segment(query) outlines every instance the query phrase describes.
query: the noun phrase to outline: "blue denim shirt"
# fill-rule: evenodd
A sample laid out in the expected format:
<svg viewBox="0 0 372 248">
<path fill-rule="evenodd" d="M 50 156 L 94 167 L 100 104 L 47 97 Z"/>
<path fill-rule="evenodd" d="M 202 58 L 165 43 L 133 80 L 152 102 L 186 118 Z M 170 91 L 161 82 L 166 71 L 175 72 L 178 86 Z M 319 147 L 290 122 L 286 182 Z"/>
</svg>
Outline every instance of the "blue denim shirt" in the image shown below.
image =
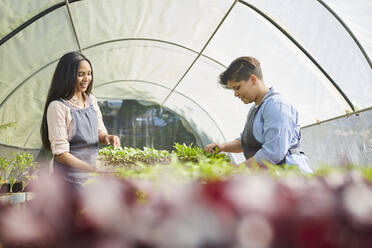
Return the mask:
<svg viewBox="0 0 372 248">
<path fill-rule="evenodd" d="M 273 86 L 263 99 L 264 101 L 257 113 L 253 122 L 253 134 L 256 140 L 262 144 L 262 148 L 255 153 L 254 158 L 260 163 L 266 161 L 272 164 L 278 164 L 285 156 L 285 163 L 289 165 L 296 165 L 303 173 L 311 173 L 312 169 L 310 168 L 308 160 L 305 155 L 300 153 L 296 154 L 289 154 L 288 150 L 296 144 L 300 138 L 300 127 L 298 124 L 298 112 L 290 103 L 286 102 L 280 94 L 274 95 L 266 100 L 267 96 L 274 92 Z M 256 106 L 252 106 L 251 111 Z M 241 136 L 237 139 L 241 140 Z"/>
</svg>

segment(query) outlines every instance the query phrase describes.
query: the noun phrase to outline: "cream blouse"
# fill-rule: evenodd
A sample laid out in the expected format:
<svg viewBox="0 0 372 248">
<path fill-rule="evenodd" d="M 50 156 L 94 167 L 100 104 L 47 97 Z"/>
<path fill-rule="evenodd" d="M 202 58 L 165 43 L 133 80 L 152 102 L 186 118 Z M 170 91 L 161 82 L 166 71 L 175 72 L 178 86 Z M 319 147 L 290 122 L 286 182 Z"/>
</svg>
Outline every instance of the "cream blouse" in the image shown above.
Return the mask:
<svg viewBox="0 0 372 248">
<path fill-rule="evenodd" d="M 74 131 L 74 127 L 70 110 L 66 105 L 59 101 L 55 100 L 50 103 L 47 110 L 47 121 L 48 125 L 49 139 L 51 144 L 51 148 L 53 155 L 58 155 L 70 151 L 69 141 L 71 140 Z M 97 114 L 98 124 L 98 135 L 103 134 L 107 134 L 107 131 L 104 125 L 102 118 L 102 114 L 100 110 L 95 97 L 91 93 L 89 97 L 90 98 L 94 108 Z M 80 100 L 74 95 L 70 100 L 66 100 L 71 106 L 77 109 L 81 109 Z M 84 105 L 85 108 L 89 106 L 88 97 L 87 95 L 84 95 L 85 100 Z"/>
</svg>

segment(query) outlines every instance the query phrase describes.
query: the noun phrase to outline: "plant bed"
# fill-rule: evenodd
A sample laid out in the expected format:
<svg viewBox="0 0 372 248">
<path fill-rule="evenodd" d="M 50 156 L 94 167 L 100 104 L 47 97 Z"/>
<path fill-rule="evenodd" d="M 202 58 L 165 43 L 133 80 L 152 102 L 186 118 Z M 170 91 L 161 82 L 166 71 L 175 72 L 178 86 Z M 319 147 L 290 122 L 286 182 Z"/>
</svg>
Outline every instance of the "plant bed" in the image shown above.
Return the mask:
<svg viewBox="0 0 372 248">
<path fill-rule="evenodd" d="M 164 164 L 170 164 L 172 159 L 176 157 L 179 162 L 197 162 L 206 158 L 210 159 L 213 163 L 214 160 L 221 160 L 229 162 L 229 158 L 226 154 L 217 152 L 213 153 L 206 153 L 203 149 L 192 144 L 188 145 L 184 144 L 175 143 L 174 148 L 171 152 L 164 150 L 157 150 L 153 148 L 144 147 L 143 149 L 127 147 L 121 148 L 114 148 L 110 146 L 100 149 L 98 160 L 98 166 L 112 169 L 119 168 L 131 168 L 135 167 L 137 163 L 143 163 L 147 165 Z"/>
<path fill-rule="evenodd" d="M 141 162 L 149 165 L 156 164 L 165 164 L 169 163 L 170 159 L 169 152 L 164 150 L 157 150 L 153 148 L 144 147 L 143 150 L 136 148 L 130 148 L 126 147 L 122 148 L 114 148 L 110 146 L 100 149 L 99 154 L 97 166 L 102 168 L 104 167 L 109 169 L 122 168 L 130 168 L 136 165 L 136 163 Z"/>
<path fill-rule="evenodd" d="M 120 148 L 106 147 L 98 151 L 100 155 L 97 164 L 100 169 L 113 171 L 118 176 L 122 178 L 147 179 L 152 179 L 156 180 L 157 176 L 164 173 L 171 174 L 180 180 L 191 180 L 214 181 L 219 180 L 243 173 L 247 168 L 243 165 L 238 166 L 230 163 L 230 159 L 226 154 L 217 152 L 213 153 L 206 153 L 203 149 L 192 144 L 188 145 L 175 143 L 174 148 L 171 152 L 144 147 L 143 150 L 136 148 Z"/>
</svg>

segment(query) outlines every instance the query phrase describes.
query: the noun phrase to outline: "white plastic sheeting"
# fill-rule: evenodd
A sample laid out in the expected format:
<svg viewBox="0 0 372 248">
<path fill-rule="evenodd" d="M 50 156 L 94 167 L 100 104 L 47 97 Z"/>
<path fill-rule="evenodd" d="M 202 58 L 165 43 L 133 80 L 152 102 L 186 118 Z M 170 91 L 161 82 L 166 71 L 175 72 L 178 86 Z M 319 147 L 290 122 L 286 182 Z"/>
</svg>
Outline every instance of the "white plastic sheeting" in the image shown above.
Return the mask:
<svg viewBox="0 0 372 248">
<path fill-rule="evenodd" d="M 41 147 L 39 131 L 43 108 L 53 71 L 59 58 L 66 52 L 81 50 L 92 62 L 95 75 L 93 93 L 100 99 L 139 99 L 156 102 L 183 116 L 187 120 L 203 142 L 229 140 L 238 136 L 243 126 L 249 106 L 234 98 L 232 91 L 221 88 L 217 83 L 218 76 L 234 58 L 245 55 L 253 56 L 260 59 L 266 84 L 274 87 L 296 106 L 300 113 L 300 122 L 303 126 L 342 115 L 347 112 L 372 106 L 372 78 L 371 65 L 368 59 L 372 50 L 372 3 L 368 0 L 349 1 L 345 0 L 308 1 L 282 0 L 254 0 L 250 1 L 216 0 L 97 0 L 71 1 L 67 6 L 65 1 L 29 1 L 0 0 L 0 124 L 12 122 L 18 123 L 16 127 L 7 129 L 7 136 L 0 136 L 0 144 L 31 149 Z"/>
</svg>

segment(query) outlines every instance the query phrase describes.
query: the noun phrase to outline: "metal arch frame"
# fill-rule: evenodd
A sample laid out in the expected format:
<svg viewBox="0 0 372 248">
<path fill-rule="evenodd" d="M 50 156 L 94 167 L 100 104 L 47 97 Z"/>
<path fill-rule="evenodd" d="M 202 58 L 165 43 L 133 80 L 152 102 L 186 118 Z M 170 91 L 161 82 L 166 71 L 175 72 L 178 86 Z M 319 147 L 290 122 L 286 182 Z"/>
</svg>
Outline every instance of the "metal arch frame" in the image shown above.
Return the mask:
<svg viewBox="0 0 372 248">
<path fill-rule="evenodd" d="M 333 85 L 346 101 L 353 111 L 355 111 L 355 107 L 347 96 L 342 90 L 330 76 L 310 54 L 287 32 L 278 24 L 259 9 L 248 3 L 243 0 L 235 0 L 219 24 L 216 29 L 190 66 L 169 94 L 164 100 L 162 104 L 163 105 L 173 91 L 180 83 L 185 76 L 198 59 L 209 43 L 225 19 L 229 14 L 235 5 L 237 1 L 247 6 L 259 14 L 267 20 L 272 24 L 280 31 L 302 51 L 312 62 L 326 77 Z M 65 5 L 66 5 L 70 20 L 74 33 L 78 46 L 80 51 L 82 51 L 75 27 L 72 18 L 69 7 L 69 3 L 79 2 L 83 0 L 65 0 L 65 2 L 58 3 L 41 12 L 25 22 L 0 40 L 0 46 L 19 32 L 40 18 L 57 9 Z M 370 67 L 372 68 L 371 60 L 368 56 L 363 47 L 355 36 L 349 28 L 343 21 L 325 2 L 321 0 L 317 0 L 320 4 L 326 8 L 339 22 L 345 29 L 357 45 L 361 51 Z"/>
<path fill-rule="evenodd" d="M 127 41 L 137 40 L 146 41 L 151 41 L 163 43 L 168 44 L 179 47 L 192 52 L 197 53 L 196 51 L 181 45 L 174 43 L 161 40 L 152 39 L 138 38 L 128 38 L 124 39 L 118 39 L 97 43 L 95 44 L 82 49 L 83 51 L 91 49 L 91 48 L 114 42 Z M 58 61 L 58 59 L 52 61 L 41 67 L 32 73 L 25 79 L 14 88 L 12 90 L 0 103 L 0 109 L 4 103 L 25 83 L 31 78 L 41 71 L 45 69 L 45 68 Z M 226 66 L 216 60 L 204 55 L 201 55 L 204 57 L 212 61 L 225 68 L 226 68 Z"/>
<path fill-rule="evenodd" d="M 366 108 L 352 112 L 342 115 L 338 116 L 328 119 L 314 123 L 303 126 L 300 128 L 303 129 L 309 128 L 311 127 L 320 125 L 331 121 L 336 120 L 343 118 L 348 118 L 353 115 L 357 116 L 361 113 L 369 111 L 372 111 L 372 107 L 368 107 Z"/>
<path fill-rule="evenodd" d="M 348 104 L 353 111 L 355 111 L 355 107 L 347 96 L 338 85 L 330 76 L 310 54 L 307 50 L 302 47 L 295 39 L 278 24 L 259 9 L 248 3 L 243 0 L 235 0 L 219 24 L 214 32 L 206 43 L 203 48 L 198 54 L 198 55 L 177 83 L 169 94 L 164 100 L 162 104 L 163 105 L 173 91 L 180 83 L 185 76 L 198 59 L 222 24 L 233 8 L 238 1 L 243 4 L 250 8 L 259 14 L 267 20 L 273 25 L 280 31 L 303 52 L 312 62 L 326 77 L 332 84 L 341 95 Z M 41 12 L 30 19 L 18 27 L 10 33 L 0 40 L 0 46 L 8 40 L 26 27 L 45 15 L 65 5 L 66 5 L 70 20 L 74 33 L 78 46 L 80 51 L 82 51 L 80 44 L 69 7 L 69 3 L 79 2 L 83 0 L 65 0 L 65 2 L 58 3 Z M 359 48 L 367 61 L 367 62 L 372 69 L 371 61 L 368 56 L 363 47 L 355 36 L 348 27 L 336 13 L 325 3 L 321 0 L 317 0 L 320 4 L 326 8 L 339 22 L 345 29 L 352 38 Z"/>
<path fill-rule="evenodd" d="M 66 2 L 60 2 L 44 10 L 31 18 L 25 22 L 5 36 L 0 40 L 0 46 L 6 42 L 8 40 L 24 29 L 28 26 L 42 17 L 57 9 L 66 5 Z M 78 2 L 83 0 L 65 0 L 68 1 L 70 3 Z"/>
<path fill-rule="evenodd" d="M 341 89 L 328 74 L 316 61 L 296 40 L 279 25 L 275 22 L 269 17 L 261 11 L 252 5 L 242 0 L 239 0 L 239 2 L 247 6 L 257 12 L 272 24 L 288 38 L 292 42 L 310 59 L 327 78 L 334 86 L 344 98 L 354 112 L 356 111 L 352 103 Z M 41 12 L 25 22 L 5 36 L 0 40 L 0 46 L 19 32 L 40 18 L 57 9 L 61 7 L 70 3 L 78 2 L 83 0 L 65 0 L 65 2 L 58 3 Z M 321 0 L 317 0 L 320 4 L 326 8 L 338 21 L 345 29 L 357 45 L 361 51 L 370 67 L 372 68 L 371 60 L 368 56 L 363 47 L 347 25 L 343 21 L 325 2 Z M 198 55 L 197 57 L 183 76 L 169 94 L 162 104 L 166 103 L 165 102 L 182 80 L 200 56 L 204 56 L 217 63 L 225 67 L 224 65 L 213 59 L 206 56 L 202 55 L 202 53 L 218 29 L 238 0 L 235 0 L 229 10 L 221 21 L 217 28 Z M 10 94 L 0 103 L 0 108 L 14 92 L 30 78 L 48 66 L 57 61 L 55 60 L 45 65 L 33 73 L 12 90 Z M 69 17 L 74 30 L 74 34 L 80 51 L 82 50 L 80 46 L 79 42 L 72 18 L 70 11 L 68 6 L 67 6 Z M 182 47 L 186 49 L 187 48 L 177 44 L 169 42 L 163 41 L 162 42 L 175 45 Z M 85 50 L 95 46 L 101 45 L 102 44 L 98 44 L 82 49 Z M 161 42 L 160 40 L 153 40 L 151 41 L 156 41 Z M 190 49 L 187 50 L 197 52 Z M 142 39 L 145 40 L 150 40 L 152 39 Z"/>
<path fill-rule="evenodd" d="M 372 70 L 372 64 L 370 59 L 367 53 L 364 48 L 351 30 L 342 19 L 340 16 L 338 16 L 334 10 L 322 0 L 316 0 L 331 13 L 343 27 L 348 33 L 357 45 L 361 51 L 366 60 Z"/>
<path fill-rule="evenodd" d="M 23 147 L 27 147 L 26 146 L 35 130 L 35 129 L 40 127 L 41 126 L 41 122 L 43 121 L 39 120 L 41 121 L 37 122 L 31 130 L 31 131 L 26 138 L 24 143 L 23 146 Z"/>
<path fill-rule="evenodd" d="M 82 52 L 82 51 L 79 39 L 77 33 L 74 23 L 71 12 L 69 2 L 69 0 L 65 0 L 65 6 L 66 6 L 70 21 L 74 34 L 78 47 L 80 52 Z"/>
<path fill-rule="evenodd" d="M 94 47 L 100 46 L 106 44 L 114 42 L 127 41 L 135 40 L 150 41 L 163 43 L 179 47 L 192 52 L 197 54 L 197 52 L 191 49 L 181 45 L 175 43 L 159 40 L 154 39 L 134 38 L 129 38 L 127 39 L 119 39 L 102 42 L 98 43 L 82 49 L 83 50 L 88 50 Z M 4 105 L 11 96 L 23 85 L 30 79 L 49 66 L 58 61 L 58 59 L 56 59 L 46 64 L 35 71 L 31 74 L 19 84 L 6 96 L 2 102 L 0 102 L 0 108 Z M 223 135 L 222 131 L 213 118 L 198 104 L 195 101 L 179 92 L 176 92 L 181 95 L 182 95 L 187 98 L 201 108 L 211 119 L 213 123 L 214 123 L 224 139 L 226 140 L 225 136 Z M 204 57 L 208 59 L 225 68 L 227 67 L 223 65 L 223 64 L 207 56 L 203 55 L 201 56 Z M 30 135 L 28 135 L 25 141 L 25 143 L 27 143 L 30 137 Z M 165 87 L 166 88 L 170 90 L 172 89 Z M 35 128 L 31 129 L 34 130 Z M 140 80 L 135 80 L 138 81 Z"/>
<path fill-rule="evenodd" d="M 58 59 L 56 59 L 46 64 L 38 69 L 32 73 L 25 79 L 14 88 L 12 90 L 0 103 L 0 109 L 15 92 L 24 84 L 31 78 L 37 74 L 45 69 L 45 68 L 58 61 Z"/>
<path fill-rule="evenodd" d="M 233 8 L 237 2 L 239 0 L 234 0 L 234 1 L 222 19 L 219 23 L 214 31 L 208 40 L 205 44 L 202 49 L 198 54 L 198 55 L 190 65 L 183 75 L 176 84 L 168 95 L 163 101 L 161 104 L 162 107 L 164 104 L 170 96 L 178 86 L 190 70 L 199 58 L 210 42 L 221 26 Z"/>
<path fill-rule="evenodd" d="M 192 52 L 196 54 L 198 54 L 198 52 L 192 49 L 182 45 L 176 43 L 158 39 L 142 38 L 123 38 L 121 39 L 117 39 L 109 40 L 102 42 L 101 42 L 94 44 L 82 49 L 83 51 L 99 46 L 110 43 L 125 41 L 149 41 L 163 43 L 179 47 Z M 201 56 L 206 58 L 225 68 L 228 68 L 220 62 L 206 55 L 201 55 Z"/>
<path fill-rule="evenodd" d="M 355 111 L 355 108 L 353 104 L 347 96 L 333 79 L 323 68 L 311 55 L 305 48 L 300 45 L 298 41 L 295 40 L 293 36 L 292 36 L 282 27 L 271 18 L 260 10 L 251 4 L 248 3 L 242 0 L 239 0 L 239 2 L 245 5 L 256 12 L 268 21 L 282 33 L 301 51 L 305 54 L 305 55 L 323 74 L 332 84 L 341 95 L 348 104 L 353 111 Z"/>
</svg>

